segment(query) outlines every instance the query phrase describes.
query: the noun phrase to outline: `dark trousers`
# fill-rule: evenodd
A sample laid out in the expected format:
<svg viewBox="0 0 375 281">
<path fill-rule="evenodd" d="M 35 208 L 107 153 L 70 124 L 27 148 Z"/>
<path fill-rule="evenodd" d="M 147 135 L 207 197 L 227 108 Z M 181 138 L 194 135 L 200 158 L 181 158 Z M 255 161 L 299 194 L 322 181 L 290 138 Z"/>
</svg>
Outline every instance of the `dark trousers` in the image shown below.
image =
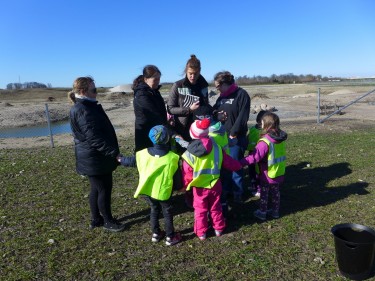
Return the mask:
<svg viewBox="0 0 375 281">
<path fill-rule="evenodd" d="M 111 209 L 111 204 L 112 182 L 113 184 L 112 177 L 112 172 L 111 174 L 91 176 L 88 176 L 91 187 L 89 198 L 90 209 L 91 211 L 92 220 L 96 220 L 102 215 L 105 222 L 107 222 L 113 219 Z"/>
<path fill-rule="evenodd" d="M 265 212 L 269 209 L 271 209 L 275 212 L 279 212 L 280 204 L 280 184 L 275 184 L 263 183 L 261 184 L 260 201 L 260 205 L 259 209 L 263 212 Z M 268 205 L 269 201 L 271 203 L 269 207 Z"/>
<path fill-rule="evenodd" d="M 151 208 L 150 217 L 151 228 L 153 233 L 159 233 L 160 231 L 159 217 L 162 210 L 162 212 L 164 217 L 166 236 L 169 237 L 173 237 L 174 233 L 173 219 L 172 210 L 171 200 L 162 201 L 152 198 L 148 196 L 144 196 L 145 199 Z"/>
</svg>

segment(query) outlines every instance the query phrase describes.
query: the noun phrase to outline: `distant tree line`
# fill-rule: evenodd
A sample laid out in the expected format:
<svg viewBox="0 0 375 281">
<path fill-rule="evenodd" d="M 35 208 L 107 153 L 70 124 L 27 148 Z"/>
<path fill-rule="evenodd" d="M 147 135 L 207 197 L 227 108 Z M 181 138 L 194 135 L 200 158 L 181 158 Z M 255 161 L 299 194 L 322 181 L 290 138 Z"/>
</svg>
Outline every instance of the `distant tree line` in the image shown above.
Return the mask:
<svg viewBox="0 0 375 281">
<path fill-rule="evenodd" d="M 27 82 L 23 83 L 11 83 L 7 84 L 6 88 L 7 90 L 18 89 L 22 89 L 39 88 L 52 88 L 52 85 L 49 83 L 46 85 L 42 83 L 34 82 Z"/>
<path fill-rule="evenodd" d="M 243 76 L 236 77 L 236 82 L 241 85 L 260 84 L 281 84 L 302 83 L 315 82 L 320 81 L 324 81 L 341 80 L 341 78 L 335 77 L 323 77 L 320 75 L 314 75 L 310 74 L 304 75 L 294 75 L 293 73 L 284 74 L 278 75 L 274 74 L 270 76 L 258 76 L 248 77 L 247 75 Z"/>
</svg>

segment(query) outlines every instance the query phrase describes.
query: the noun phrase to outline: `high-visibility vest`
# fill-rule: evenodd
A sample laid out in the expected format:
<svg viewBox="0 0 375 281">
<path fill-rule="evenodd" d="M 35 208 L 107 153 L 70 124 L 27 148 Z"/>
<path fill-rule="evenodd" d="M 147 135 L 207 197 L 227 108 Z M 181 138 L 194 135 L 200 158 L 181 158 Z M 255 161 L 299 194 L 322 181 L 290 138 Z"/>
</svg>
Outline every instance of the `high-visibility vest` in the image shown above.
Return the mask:
<svg viewBox="0 0 375 281">
<path fill-rule="evenodd" d="M 284 141 L 280 143 L 274 143 L 269 140 L 265 137 L 264 137 L 259 140 L 260 141 L 258 142 L 263 141 L 268 145 L 268 155 L 267 162 L 268 166 L 267 173 L 269 178 L 274 178 L 285 175 L 286 161 L 286 156 L 285 141 Z"/>
<path fill-rule="evenodd" d="M 171 137 L 170 140 L 171 151 L 177 153 L 177 147 L 175 138 Z"/>
<path fill-rule="evenodd" d="M 259 139 L 260 139 L 261 129 L 258 129 L 254 126 L 253 126 L 249 129 L 248 140 L 248 145 L 247 149 L 249 152 L 253 150 L 255 147 Z"/>
<path fill-rule="evenodd" d="M 229 148 L 227 132 L 226 132 L 223 134 L 219 134 L 214 132 L 210 132 L 209 135 L 225 152 L 229 155 Z"/>
<path fill-rule="evenodd" d="M 137 198 L 140 194 L 147 195 L 155 199 L 164 201 L 169 199 L 172 193 L 173 183 L 173 177 L 178 168 L 179 156 L 173 152 L 170 151 L 165 155 L 161 157 L 155 157 L 149 154 L 147 148 L 141 150 L 136 153 L 136 157 L 137 167 L 139 174 L 139 181 L 138 186 L 134 195 L 134 198 Z"/>
<path fill-rule="evenodd" d="M 220 171 L 223 159 L 223 155 L 222 148 L 212 140 L 213 147 L 210 153 L 206 155 L 199 157 L 195 156 L 188 151 L 185 151 L 182 157 L 193 169 L 193 177 L 192 181 L 188 184 L 187 189 L 188 191 L 192 186 L 195 187 L 206 188 L 211 189 L 215 185 L 218 180 L 220 176 Z"/>
</svg>

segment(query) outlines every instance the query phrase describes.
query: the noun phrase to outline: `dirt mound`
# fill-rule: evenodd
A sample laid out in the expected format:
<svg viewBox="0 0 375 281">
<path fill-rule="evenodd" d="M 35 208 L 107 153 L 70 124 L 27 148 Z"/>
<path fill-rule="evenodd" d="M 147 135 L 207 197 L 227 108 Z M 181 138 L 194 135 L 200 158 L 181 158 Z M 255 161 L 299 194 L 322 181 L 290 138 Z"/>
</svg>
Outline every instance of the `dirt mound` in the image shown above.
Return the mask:
<svg viewBox="0 0 375 281">
<path fill-rule="evenodd" d="M 260 99 L 271 99 L 265 94 L 254 94 L 252 97 L 253 100 Z"/>
<path fill-rule="evenodd" d="M 7 102 L 3 103 L 1 103 L 2 106 L 7 107 L 12 107 L 13 105 Z"/>
<path fill-rule="evenodd" d="M 316 94 L 315 93 L 312 93 L 308 94 L 302 94 L 293 96 L 292 98 L 303 98 L 316 97 Z"/>
<path fill-rule="evenodd" d="M 348 89 L 341 89 L 343 90 L 338 90 L 331 93 L 328 95 L 349 95 L 354 94 L 354 92 Z"/>
<path fill-rule="evenodd" d="M 119 85 L 110 89 L 109 88 L 109 92 L 120 92 L 131 93 L 133 92 L 132 88 L 132 84 L 125 84 L 123 85 Z"/>
</svg>

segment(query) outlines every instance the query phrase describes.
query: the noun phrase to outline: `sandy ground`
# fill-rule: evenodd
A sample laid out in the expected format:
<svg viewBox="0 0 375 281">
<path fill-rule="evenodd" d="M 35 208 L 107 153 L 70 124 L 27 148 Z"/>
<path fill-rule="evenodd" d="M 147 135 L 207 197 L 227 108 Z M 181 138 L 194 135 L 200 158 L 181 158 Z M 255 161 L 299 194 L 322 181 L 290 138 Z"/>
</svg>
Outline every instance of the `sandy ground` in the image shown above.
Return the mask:
<svg viewBox="0 0 375 281">
<path fill-rule="evenodd" d="M 283 129 L 289 132 L 297 131 L 342 130 L 351 131 L 360 126 L 373 126 L 375 119 L 375 94 L 370 95 L 360 101 L 344 109 L 342 114 L 333 116 L 321 124 L 317 124 L 317 93 L 304 93 L 292 96 L 284 93 L 279 93 L 274 95 L 266 94 L 254 94 L 250 92 L 252 107 L 249 124 L 253 124 L 256 116 L 256 110 L 261 107 L 274 108 L 281 120 Z M 22 102 L 0 101 L 0 128 L 19 127 L 45 123 L 45 103 L 37 102 Z M 98 97 L 99 101 L 103 106 L 115 128 L 119 139 L 133 137 L 134 133 L 134 116 L 131 95 L 106 94 Z M 342 89 L 321 96 L 321 103 L 322 107 L 320 119 L 324 119 L 339 106 L 341 108 L 365 93 Z M 51 137 L 18 138 L 0 138 L 0 148 L 11 148 L 51 146 Z M 71 105 L 65 101 L 48 102 L 51 121 L 67 120 L 68 113 Z M 73 145 L 71 134 L 60 134 L 53 136 L 54 146 Z M 217 96 L 213 96 L 210 103 L 213 103 Z"/>
</svg>

